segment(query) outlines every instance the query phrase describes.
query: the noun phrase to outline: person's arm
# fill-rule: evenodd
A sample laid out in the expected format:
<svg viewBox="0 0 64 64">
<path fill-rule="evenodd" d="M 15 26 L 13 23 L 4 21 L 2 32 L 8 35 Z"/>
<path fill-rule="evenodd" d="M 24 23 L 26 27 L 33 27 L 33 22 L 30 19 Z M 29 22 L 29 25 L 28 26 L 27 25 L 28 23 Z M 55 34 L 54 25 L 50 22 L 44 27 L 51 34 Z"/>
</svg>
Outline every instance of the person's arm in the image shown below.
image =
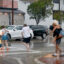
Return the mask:
<svg viewBox="0 0 64 64">
<path fill-rule="evenodd" d="M 30 28 L 30 33 L 33 39 L 34 35 L 33 30 L 31 29 Z"/>
<path fill-rule="evenodd" d="M 4 35 L 5 31 L 6 30 L 2 29 L 2 35 Z"/>
<path fill-rule="evenodd" d="M 53 32 L 57 29 L 61 28 L 60 27 L 60 25 L 57 26 L 56 25 L 52 31 Z"/>
<path fill-rule="evenodd" d="M 9 32 L 6 28 L 5 31 L 5 32 Z"/>
<path fill-rule="evenodd" d="M 57 39 L 62 38 L 64 36 L 60 35 L 57 37 L 55 38 Z"/>
<path fill-rule="evenodd" d="M 53 32 L 57 29 L 57 25 L 52 31 Z"/>
</svg>

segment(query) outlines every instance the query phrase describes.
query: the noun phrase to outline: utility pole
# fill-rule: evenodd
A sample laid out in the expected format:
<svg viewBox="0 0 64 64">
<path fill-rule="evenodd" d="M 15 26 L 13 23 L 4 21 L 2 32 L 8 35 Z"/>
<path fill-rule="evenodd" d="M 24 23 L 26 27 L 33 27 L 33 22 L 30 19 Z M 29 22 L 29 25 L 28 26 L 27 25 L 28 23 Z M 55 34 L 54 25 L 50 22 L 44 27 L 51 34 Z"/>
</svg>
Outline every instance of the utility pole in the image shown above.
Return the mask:
<svg viewBox="0 0 64 64">
<path fill-rule="evenodd" d="M 60 0 L 59 1 L 59 13 L 60 17 L 59 20 L 59 24 L 61 24 L 61 15 L 60 4 Z"/>
<path fill-rule="evenodd" d="M 12 0 L 12 25 L 14 25 L 14 0 Z"/>
</svg>

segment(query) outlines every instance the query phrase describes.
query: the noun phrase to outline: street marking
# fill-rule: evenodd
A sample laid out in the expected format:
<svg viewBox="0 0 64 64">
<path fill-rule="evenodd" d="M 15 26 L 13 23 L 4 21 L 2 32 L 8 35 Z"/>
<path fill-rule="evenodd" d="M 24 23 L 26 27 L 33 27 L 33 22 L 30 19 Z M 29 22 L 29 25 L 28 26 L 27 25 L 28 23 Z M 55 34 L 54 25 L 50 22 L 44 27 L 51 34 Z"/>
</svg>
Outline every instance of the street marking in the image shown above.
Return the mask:
<svg viewBox="0 0 64 64">
<path fill-rule="evenodd" d="M 19 52 L 7 52 L 9 53 L 4 52 L 4 55 L 10 55 L 21 54 L 27 54 L 25 53 L 32 54 L 41 53 L 41 51 L 31 50 L 29 52 L 25 51 Z"/>
<path fill-rule="evenodd" d="M 42 62 L 37 59 L 39 58 L 35 58 L 34 61 L 38 64 L 44 64 L 46 63 L 42 63 Z"/>
<path fill-rule="evenodd" d="M 3 55 L 11 55 L 20 54 L 31 53 L 41 53 L 39 52 L 16 52 L 12 53 L 6 53 Z"/>
<path fill-rule="evenodd" d="M 15 50 L 12 49 L 8 51 L 11 52 L 26 52 L 28 50 L 24 49 L 13 49 Z M 48 53 L 46 52 L 51 53 L 49 52 L 54 52 L 54 50 L 52 51 L 44 51 L 40 50 L 42 51 L 35 50 L 31 50 L 28 52 L 37 52 Z M 1 51 L 7 52 L 6 51 L 8 50 L 4 49 L 6 50 L 0 50 Z"/>
<path fill-rule="evenodd" d="M 23 64 L 23 63 L 20 58 L 15 58 L 14 57 L 15 61 L 16 59 L 19 64 Z"/>
</svg>

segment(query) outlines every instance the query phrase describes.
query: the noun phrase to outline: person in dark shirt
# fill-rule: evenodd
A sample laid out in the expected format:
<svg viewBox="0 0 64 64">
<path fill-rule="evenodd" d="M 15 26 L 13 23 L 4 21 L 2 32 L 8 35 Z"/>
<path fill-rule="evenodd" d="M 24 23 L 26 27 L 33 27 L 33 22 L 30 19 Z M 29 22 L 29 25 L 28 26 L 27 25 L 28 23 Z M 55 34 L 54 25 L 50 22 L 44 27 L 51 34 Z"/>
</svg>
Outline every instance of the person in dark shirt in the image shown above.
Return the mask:
<svg viewBox="0 0 64 64">
<path fill-rule="evenodd" d="M 50 27 L 50 29 L 53 33 L 53 35 L 54 39 L 53 39 L 56 46 L 56 50 L 54 51 L 58 54 L 59 51 L 59 54 L 61 54 L 61 50 L 59 46 L 61 42 L 61 38 L 63 37 L 59 37 L 59 35 L 62 29 L 59 24 L 56 23 L 56 21 L 54 22 L 53 23 Z"/>
</svg>

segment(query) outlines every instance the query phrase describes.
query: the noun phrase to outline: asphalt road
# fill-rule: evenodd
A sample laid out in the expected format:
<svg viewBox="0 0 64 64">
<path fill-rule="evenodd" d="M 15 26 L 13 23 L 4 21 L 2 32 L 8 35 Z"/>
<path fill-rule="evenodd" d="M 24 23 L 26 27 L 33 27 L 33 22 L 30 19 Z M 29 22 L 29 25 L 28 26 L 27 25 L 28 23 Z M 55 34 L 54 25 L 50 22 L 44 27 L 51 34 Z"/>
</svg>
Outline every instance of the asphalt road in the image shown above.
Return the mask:
<svg viewBox="0 0 64 64">
<path fill-rule="evenodd" d="M 43 42 L 43 40 L 38 38 L 39 39 L 32 40 L 30 45 L 31 49 L 29 53 L 28 51 L 27 53 L 26 48 L 22 43 L 22 41 L 12 41 L 8 43 L 11 43 L 11 46 L 9 47 L 10 49 L 8 53 L 7 54 L 6 49 L 5 47 L 5 52 L 3 56 L 0 55 L 0 64 L 38 64 L 35 62 L 35 58 L 37 58 L 41 56 L 45 56 L 44 55 L 49 53 L 53 53 L 55 49 L 55 47 L 49 44 L 52 44 L 52 41 L 48 42 L 48 40 L 44 40 Z M 63 48 L 64 50 L 64 39 L 62 39 L 62 42 L 60 46 L 64 52 Z"/>
</svg>

